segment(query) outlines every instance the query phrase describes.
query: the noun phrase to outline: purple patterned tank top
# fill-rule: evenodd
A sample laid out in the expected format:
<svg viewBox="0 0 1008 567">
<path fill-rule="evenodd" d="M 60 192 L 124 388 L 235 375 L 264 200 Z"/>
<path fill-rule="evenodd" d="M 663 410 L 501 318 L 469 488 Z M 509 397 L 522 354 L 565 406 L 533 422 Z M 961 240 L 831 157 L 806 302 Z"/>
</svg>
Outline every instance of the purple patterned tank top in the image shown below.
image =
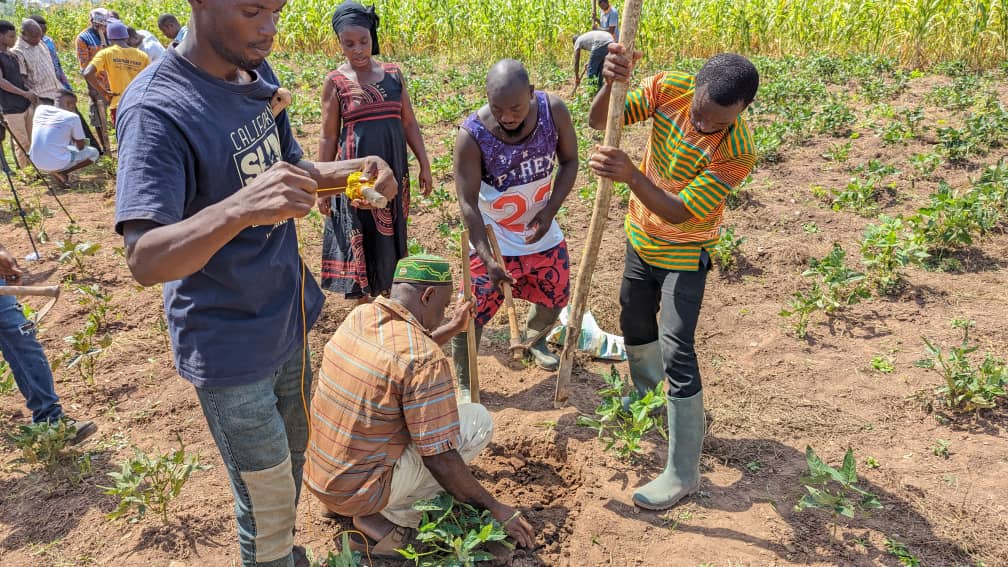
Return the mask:
<svg viewBox="0 0 1008 567">
<path fill-rule="evenodd" d="M 558 136 L 550 111 L 548 98 L 545 92 L 535 90 L 534 94 L 538 105 L 538 118 L 535 130 L 527 140 L 519 144 L 510 144 L 499 139 L 479 120 L 478 113 L 471 114 L 462 125 L 475 139 L 481 150 L 482 158 L 483 182 L 502 192 L 513 186 L 526 184 L 551 176 L 555 167 Z"/>
<path fill-rule="evenodd" d="M 526 141 L 518 144 L 509 144 L 496 137 L 480 121 L 477 113 L 470 115 L 461 126 L 475 139 L 480 149 L 482 160 L 482 179 L 478 202 L 485 223 L 493 227 L 503 256 L 522 256 L 540 252 L 558 245 L 563 239 L 563 234 L 555 219 L 546 235 L 536 242 L 529 244 L 525 242 L 525 237 L 534 231 L 527 225 L 547 204 L 552 191 L 552 179 L 556 164 L 556 151 L 558 143 L 558 134 L 551 115 L 548 96 L 544 92 L 534 91 L 538 109 L 538 117 L 536 127 Z"/>
</svg>

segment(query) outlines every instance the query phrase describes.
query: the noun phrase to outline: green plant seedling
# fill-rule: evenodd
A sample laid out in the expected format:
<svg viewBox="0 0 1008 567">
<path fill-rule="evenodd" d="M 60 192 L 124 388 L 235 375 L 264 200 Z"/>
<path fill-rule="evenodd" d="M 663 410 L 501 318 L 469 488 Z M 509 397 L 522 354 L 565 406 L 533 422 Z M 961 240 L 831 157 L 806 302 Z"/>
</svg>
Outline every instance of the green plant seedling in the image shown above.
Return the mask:
<svg viewBox="0 0 1008 567">
<path fill-rule="evenodd" d="M 937 391 L 944 399 L 946 405 L 951 411 L 963 413 L 975 412 L 996 407 L 998 403 L 1006 394 L 1008 383 L 1008 371 L 1003 361 L 986 354 L 979 366 L 974 366 L 970 359 L 970 355 L 978 350 L 980 346 L 970 342 L 969 331 L 973 324 L 970 320 L 955 319 L 952 326 L 962 330 L 963 334 L 959 345 L 950 347 L 947 353 L 924 336 L 925 349 L 929 357 L 916 361 L 915 366 L 936 371 L 942 376 L 944 383 Z"/>
<path fill-rule="evenodd" d="M 864 180 L 857 178 L 852 178 L 845 188 L 841 190 L 831 190 L 832 198 L 831 208 L 836 211 L 847 210 L 852 211 L 861 216 L 869 217 L 874 215 L 878 210 L 877 189 L 878 178 L 870 176 Z"/>
<path fill-rule="evenodd" d="M 878 225 L 871 224 L 866 227 L 864 238 L 861 243 L 862 261 L 868 270 L 869 279 L 880 295 L 888 295 L 895 291 L 902 281 L 903 276 L 902 269 L 910 265 L 922 265 L 929 257 L 924 235 L 911 229 L 901 217 L 891 217 L 887 215 L 880 215 Z"/>
<path fill-rule="evenodd" d="M 736 236 L 734 227 L 723 227 L 720 238 L 718 242 L 711 251 L 711 255 L 718 265 L 721 270 L 726 272 L 732 269 L 736 266 L 740 248 L 745 243 L 747 239 L 741 236 Z"/>
<path fill-rule="evenodd" d="M 812 259 L 808 270 L 802 273 L 802 277 L 813 278 L 812 286 L 805 291 L 797 291 L 778 314 L 783 317 L 798 316 L 794 329 L 795 335 L 799 338 L 807 337 L 807 327 L 812 315 L 818 310 L 830 315 L 870 297 L 870 293 L 864 283 L 864 274 L 847 268 L 844 262 L 846 253 L 839 244 L 835 243 L 830 253 L 822 259 Z"/>
<path fill-rule="evenodd" d="M 119 501 L 117 507 L 107 515 L 110 519 L 115 520 L 132 513 L 131 521 L 135 522 L 141 520 L 149 509 L 157 513 L 166 525 L 169 521 L 169 505 L 178 496 L 193 472 L 207 470 L 207 466 L 200 464 L 198 455 L 187 455 L 180 435 L 176 435 L 180 448 L 173 452 L 159 455 L 147 454 L 134 446 L 134 456 L 121 464 L 121 471 L 108 473 L 115 485 L 110 487 L 102 487 L 108 495 L 115 496 Z"/>
<path fill-rule="evenodd" d="M 897 558 L 901 565 L 908 567 L 920 567 L 920 561 L 914 556 L 910 552 L 904 544 L 895 540 L 887 538 L 885 544 L 887 552 Z"/>
<path fill-rule="evenodd" d="M 794 509 L 799 512 L 809 509 L 825 509 L 831 512 L 833 519 L 833 534 L 836 538 L 837 519 L 841 516 L 853 518 L 857 511 L 865 512 L 883 507 L 876 495 L 857 486 L 857 477 L 855 456 L 852 449 L 848 448 L 840 470 L 836 469 L 824 463 L 816 454 L 810 445 L 806 447 L 806 460 L 809 474 L 802 479 L 806 492 Z"/>
<path fill-rule="evenodd" d="M 0 395 L 5 395 L 14 392 L 17 388 L 13 374 L 8 363 L 4 360 L 0 360 Z"/>
<path fill-rule="evenodd" d="M 348 532 L 344 531 L 340 536 L 340 550 L 338 554 L 330 551 L 324 559 L 316 559 L 310 556 L 309 557 L 311 567 L 360 567 L 362 564 L 362 557 L 360 552 L 351 550 Z"/>
<path fill-rule="evenodd" d="M 844 163 L 848 161 L 852 147 L 852 141 L 848 141 L 841 144 L 832 144 L 828 150 L 821 155 L 826 159 L 838 163 Z"/>
<path fill-rule="evenodd" d="M 871 361 L 871 366 L 873 370 L 884 374 L 888 374 L 893 372 L 895 368 L 892 362 L 888 357 L 880 356 L 876 356 Z"/>
<path fill-rule="evenodd" d="M 52 468 L 58 461 L 63 451 L 71 440 L 76 436 L 76 431 L 65 418 L 54 422 L 43 421 L 29 425 L 19 425 L 16 432 L 7 436 L 22 453 L 19 461 L 29 464 L 41 464 L 48 468 Z"/>
<path fill-rule="evenodd" d="M 820 228 L 818 226 L 813 220 L 809 222 L 803 223 L 802 228 L 805 233 L 812 234 L 816 234 L 820 232 Z"/>
<path fill-rule="evenodd" d="M 950 459 L 950 442 L 946 440 L 938 438 L 931 449 L 933 455 L 946 459 Z"/>
<path fill-rule="evenodd" d="M 411 544 L 405 549 L 396 550 L 406 559 L 413 561 L 415 565 L 422 567 L 449 566 L 454 567 L 468 567 L 480 562 L 493 561 L 494 555 L 486 550 L 486 543 L 497 542 L 513 550 L 513 545 L 507 541 L 507 533 L 488 510 L 481 511 L 470 505 L 456 501 L 446 492 L 432 499 L 419 501 L 412 506 L 423 515 L 416 538 L 418 546 Z"/>
<path fill-rule="evenodd" d="M 870 456 L 865 459 L 865 465 L 872 469 L 877 469 L 881 467 L 880 463 L 873 457 Z"/>
<path fill-rule="evenodd" d="M 76 275 L 80 275 L 86 273 L 88 269 L 86 262 L 88 258 L 94 256 L 101 248 L 100 244 L 87 241 L 82 242 L 75 239 L 75 235 L 80 233 L 81 231 L 77 225 L 71 224 L 66 229 L 64 239 L 56 242 L 56 247 L 59 254 L 58 261 L 62 264 L 72 263 L 75 268 Z"/>
<path fill-rule="evenodd" d="M 597 430 L 599 438 L 603 440 L 607 451 L 612 451 L 623 460 L 629 460 L 644 452 L 640 444 L 641 439 L 653 429 L 657 429 L 664 437 L 665 433 L 661 425 L 661 417 L 655 417 L 655 413 L 665 406 L 666 400 L 662 384 L 657 385 L 654 390 L 641 397 L 635 389 L 627 385 L 616 368 L 612 366 L 609 374 L 603 377 L 608 385 L 596 392 L 602 399 L 593 417 L 579 416 L 577 420 L 578 425 Z M 629 405 L 624 406 L 623 397 L 629 398 Z"/>
</svg>

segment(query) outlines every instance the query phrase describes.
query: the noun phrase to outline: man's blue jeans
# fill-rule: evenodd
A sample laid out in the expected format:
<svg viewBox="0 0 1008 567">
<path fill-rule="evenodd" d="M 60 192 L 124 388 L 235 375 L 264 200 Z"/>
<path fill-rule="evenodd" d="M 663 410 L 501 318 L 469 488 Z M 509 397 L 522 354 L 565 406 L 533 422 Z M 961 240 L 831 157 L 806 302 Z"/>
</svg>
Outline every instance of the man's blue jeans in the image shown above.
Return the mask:
<svg viewBox="0 0 1008 567">
<path fill-rule="evenodd" d="M 43 349 L 36 337 L 35 325 L 26 319 L 15 297 L 11 296 L 0 296 L 0 349 L 12 372 L 16 383 L 32 413 L 33 422 L 59 420 L 64 414 L 54 389 L 54 381 L 50 366 Z"/>
<path fill-rule="evenodd" d="M 296 511 L 308 438 L 308 421 L 305 407 L 309 406 L 312 375 L 308 355 L 304 354 L 305 368 L 302 374 L 302 350 L 298 349 L 291 358 L 269 378 L 251 384 L 229 387 L 196 388 L 205 417 L 230 476 L 234 498 L 242 563 L 243 567 L 292 567 L 294 563 L 292 552 Z"/>
</svg>

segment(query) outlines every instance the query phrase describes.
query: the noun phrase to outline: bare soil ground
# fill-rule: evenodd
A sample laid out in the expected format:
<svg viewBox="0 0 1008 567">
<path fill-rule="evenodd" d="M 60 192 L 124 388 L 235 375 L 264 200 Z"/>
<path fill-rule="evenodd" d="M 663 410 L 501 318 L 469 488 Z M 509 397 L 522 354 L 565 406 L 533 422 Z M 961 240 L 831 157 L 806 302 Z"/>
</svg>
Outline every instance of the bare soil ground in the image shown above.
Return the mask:
<svg viewBox="0 0 1008 567">
<path fill-rule="evenodd" d="M 504 314 L 492 321 L 479 358 L 483 400 L 496 419 L 495 442 L 473 464 L 478 476 L 501 500 L 524 508 L 538 535 L 538 548 L 514 554 L 512 565 L 647 565 L 898 565 L 884 544 L 889 537 L 902 542 L 927 566 L 1008 565 L 1008 439 L 1003 406 L 977 417 L 940 421 L 929 407 L 940 377 L 912 365 L 923 353 L 922 335 L 949 345 L 957 340 L 948 322 L 954 317 L 971 317 L 984 350 L 1003 355 L 1008 341 L 1005 268 L 1008 239 L 1002 232 L 981 241 L 961 257 L 962 271 L 951 273 L 910 270 L 907 283 L 895 298 L 863 302 L 836 319 L 814 319 L 808 340 L 796 339 L 777 312 L 803 282 L 798 273 L 840 241 L 856 260 L 856 243 L 869 219 L 822 207 L 809 193 L 810 185 L 842 186 L 850 176 L 847 166 L 827 161 L 821 155 L 836 139 L 817 137 L 785 150 L 783 162 L 757 170 L 741 207 L 728 212 L 725 221 L 746 237 L 741 268 L 729 274 L 711 271 L 697 338 L 709 415 L 701 492 L 666 513 L 645 512 L 632 506 L 630 494 L 663 468 L 666 445 L 656 434 L 647 437 L 648 454 L 634 463 L 620 462 L 586 429 L 575 425 L 577 415 L 593 413 L 606 364 L 585 359 L 575 374 L 568 408 L 552 408 L 553 375 L 509 360 Z M 238 561 L 229 484 L 191 386 L 177 376 L 159 321 L 162 311 L 158 288 L 138 288 L 130 276 L 113 230 L 114 182 L 103 172 L 88 172 L 78 187 L 60 195 L 85 232 L 80 238 L 103 244 L 76 282 L 95 283 L 112 292 L 116 315 L 112 345 L 99 360 L 97 384 L 89 388 L 72 369 L 56 368 L 57 388 L 69 413 L 97 421 L 101 432 L 80 450 L 90 455 L 90 470 L 82 470 L 80 452 L 49 471 L 14 463 L 18 453 L 8 441 L 0 446 L 0 564 L 15 566 L 96 565 L 234 565 Z M 152 516 L 139 523 L 111 522 L 104 517 L 116 504 L 101 488 L 134 445 L 146 450 L 171 451 L 177 433 L 212 469 L 194 474 L 176 503 L 169 526 Z M 856 450 L 862 486 L 878 495 L 884 509 L 834 525 L 826 512 L 797 512 L 806 444 L 836 465 L 848 446 Z M 599 254 L 589 306 L 603 328 L 618 333 L 618 293 L 624 248 L 621 221 L 626 205 L 616 200 Z M 86 313 L 70 287 L 42 325 L 40 339 L 52 359 L 68 349 L 62 339 L 82 327 Z M 457 220 L 457 204 L 417 199 L 410 233 L 429 251 L 458 256 L 436 227 L 446 216 Z M 319 504 L 306 496 L 299 507 L 297 540 L 317 551 L 333 548 L 332 540 L 344 523 L 321 520 Z M 925 141 L 883 147 L 871 130 L 853 143 L 849 166 L 877 158 L 905 170 L 908 156 L 929 147 Z M 562 219 L 577 272 L 591 208 L 574 191 Z M 911 183 L 902 174 L 885 212 L 909 212 L 923 204 L 936 182 Z M 317 354 L 350 308 L 332 297 L 309 339 Z M 59 283 L 72 274 L 48 243 L 42 247 L 44 260 L 29 267 L 37 283 Z M 21 258 L 29 251 L 18 218 L 2 213 L 1 241 Z M 317 223 L 299 221 L 304 256 L 317 272 L 322 234 Z M 17 392 L 0 398 L 3 427 L 8 431 L 30 419 Z M 57 213 L 45 225 L 55 241 L 67 223 L 40 187 L 19 185 L 30 203 L 38 199 Z M 433 159 L 450 154 L 441 140 L 451 136 L 452 124 L 442 123 L 425 130 Z M 993 152 L 966 169 L 941 168 L 940 174 L 955 185 L 964 185 L 980 165 L 1003 157 Z M 917 78 L 895 104 L 913 104 L 942 77 Z M 646 128 L 630 128 L 624 145 L 638 158 L 648 137 Z M 307 120 L 299 137 L 309 154 L 314 151 L 319 126 Z M 868 362 L 878 354 L 891 357 L 897 370 L 889 375 L 873 371 Z M 931 452 L 938 438 L 950 442 L 948 459 Z M 810 234 L 802 226 L 813 221 L 820 231 Z M 450 173 L 437 172 L 451 190 Z M 582 171 L 576 188 L 590 181 Z M 870 456 L 879 468 L 864 466 Z"/>
</svg>

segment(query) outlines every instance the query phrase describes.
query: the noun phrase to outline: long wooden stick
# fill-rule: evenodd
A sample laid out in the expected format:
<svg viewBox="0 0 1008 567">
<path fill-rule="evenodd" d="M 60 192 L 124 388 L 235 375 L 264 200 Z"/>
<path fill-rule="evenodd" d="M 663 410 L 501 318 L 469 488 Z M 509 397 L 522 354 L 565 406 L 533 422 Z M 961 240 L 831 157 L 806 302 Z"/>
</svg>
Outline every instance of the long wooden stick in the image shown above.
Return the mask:
<svg viewBox="0 0 1008 567">
<path fill-rule="evenodd" d="M 469 376 L 470 402 L 475 403 L 480 403 L 477 357 L 478 353 L 475 332 L 475 320 L 470 318 L 467 330 L 467 344 Z M 473 299 L 469 250 L 469 230 L 464 228 L 460 237 L 461 264 L 462 272 L 464 298 L 468 301 Z"/>
<path fill-rule="evenodd" d="M 510 338 L 509 343 L 510 350 L 514 359 L 519 361 L 523 356 L 523 351 L 526 350 L 522 345 L 522 339 L 518 325 L 516 309 L 514 304 L 512 288 L 509 283 L 503 283 L 502 288 L 504 299 L 504 304 L 508 318 Z M 502 255 L 492 226 L 486 224 L 486 229 L 488 241 L 495 259 L 500 266 L 506 270 L 507 268 Z"/>
<path fill-rule="evenodd" d="M 557 379 L 554 403 L 555 407 L 563 407 L 568 402 L 568 388 L 572 373 L 575 353 L 578 346 L 583 317 L 586 310 L 587 299 L 602 237 L 604 232 L 613 189 L 613 180 L 600 177 L 596 194 L 589 230 L 577 276 Z M 605 133 L 604 146 L 619 147 L 621 138 L 624 107 L 628 87 L 626 83 L 614 82 L 612 86 Z M 639 23 L 642 0 L 625 0 L 622 16 L 621 37 L 620 43 L 626 48 L 627 55 L 632 57 Z"/>
<path fill-rule="evenodd" d="M 61 290 L 59 286 L 6 286 L 0 286 L 0 296 L 37 296 L 58 297 Z"/>
</svg>

